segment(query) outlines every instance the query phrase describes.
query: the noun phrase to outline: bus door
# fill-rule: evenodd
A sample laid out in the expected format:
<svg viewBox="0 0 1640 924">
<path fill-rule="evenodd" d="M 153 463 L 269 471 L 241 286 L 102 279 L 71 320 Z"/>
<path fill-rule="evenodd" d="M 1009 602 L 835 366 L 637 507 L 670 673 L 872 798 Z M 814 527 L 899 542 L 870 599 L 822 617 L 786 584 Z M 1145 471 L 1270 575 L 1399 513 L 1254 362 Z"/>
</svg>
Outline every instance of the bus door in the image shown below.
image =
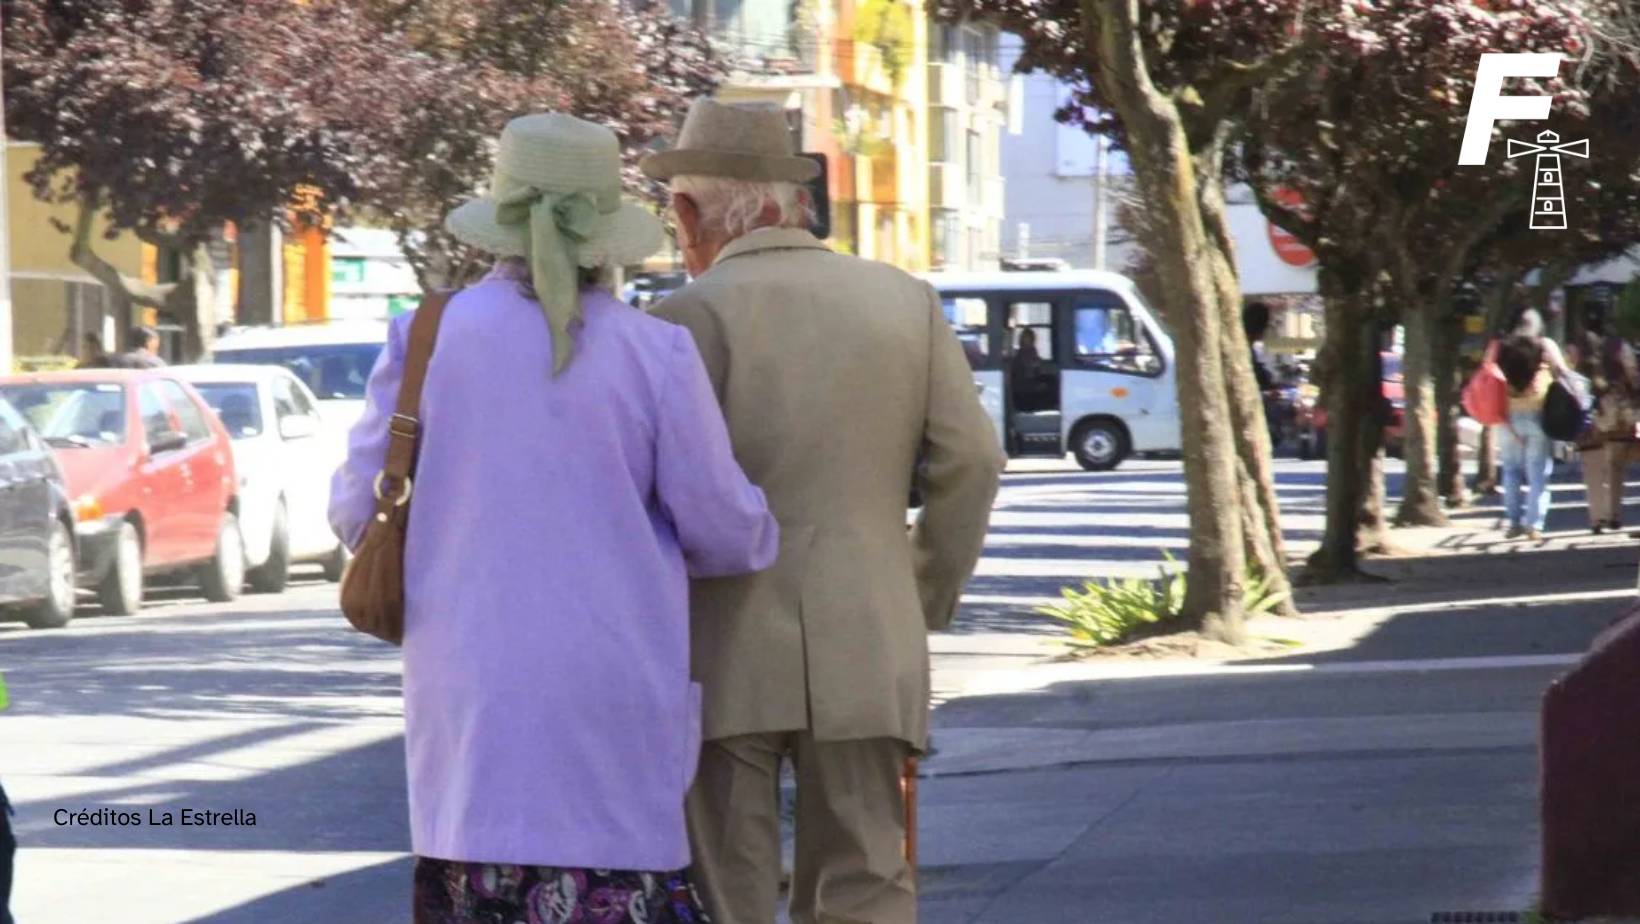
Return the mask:
<svg viewBox="0 0 1640 924">
<path fill-rule="evenodd" d="M 971 367 L 980 402 L 996 428 L 999 444 L 1006 446 L 1004 378 L 999 344 L 1002 325 L 999 317 L 992 309 L 990 302 L 983 295 L 941 294 L 944 314 L 957 336 Z"/>
<path fill-rule="evenodd" d="M 1007 445 L 1011 455 L 1059 457 L 1063 455 L 1061 400 L 1061 362 L 1063 339 L 1055 320 L 1060 307 L 1060 298 L 1029 293 L 999 293 L 998 298 L 1006 321 Z"/>
</svg>

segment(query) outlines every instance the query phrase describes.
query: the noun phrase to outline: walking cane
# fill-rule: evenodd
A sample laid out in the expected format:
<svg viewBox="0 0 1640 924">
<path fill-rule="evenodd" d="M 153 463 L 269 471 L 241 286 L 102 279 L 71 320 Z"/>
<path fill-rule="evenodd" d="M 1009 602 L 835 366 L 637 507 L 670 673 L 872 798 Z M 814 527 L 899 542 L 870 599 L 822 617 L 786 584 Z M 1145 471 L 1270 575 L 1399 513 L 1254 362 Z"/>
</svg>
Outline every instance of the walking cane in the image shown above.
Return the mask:
<svg viewBox="0 0 1640 924">
<path fill-rule="evenodd" d="M 918 761 L 914 756 L 905 761 L 902 778 L 902 789 L 905 812 L 905 856 L 909 867 L 915 880 L 918 868 L 917 851 L 918 818 L 917 807 L 918 787 L 917 789 Z"/>
</svg>

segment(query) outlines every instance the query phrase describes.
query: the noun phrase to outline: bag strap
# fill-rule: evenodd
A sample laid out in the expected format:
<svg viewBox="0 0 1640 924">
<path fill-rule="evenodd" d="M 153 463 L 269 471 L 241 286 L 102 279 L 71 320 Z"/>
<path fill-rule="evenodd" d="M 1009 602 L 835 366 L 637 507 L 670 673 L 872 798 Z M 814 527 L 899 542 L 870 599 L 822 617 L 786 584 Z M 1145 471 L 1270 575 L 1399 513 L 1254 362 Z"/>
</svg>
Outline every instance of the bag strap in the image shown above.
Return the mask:
<svg viewBox="0 0 1640 924">
<path fill-rule="evenodd" d="M 391 485 L 395 501 L 398 491 L 408 484 L 415 465 L 421 428 L 419 419 L 421 396 L 443 313 L 453 293 L 445 291 L 426 296 L 415 312 L 410 327 L 408 344 L 396 409 L 388 423 L 389 441 L 383 469 L 383 481 Z M 378 498 L 385 501 L 390 500 L 386 491 L 378 490 Z"/>
</svg>

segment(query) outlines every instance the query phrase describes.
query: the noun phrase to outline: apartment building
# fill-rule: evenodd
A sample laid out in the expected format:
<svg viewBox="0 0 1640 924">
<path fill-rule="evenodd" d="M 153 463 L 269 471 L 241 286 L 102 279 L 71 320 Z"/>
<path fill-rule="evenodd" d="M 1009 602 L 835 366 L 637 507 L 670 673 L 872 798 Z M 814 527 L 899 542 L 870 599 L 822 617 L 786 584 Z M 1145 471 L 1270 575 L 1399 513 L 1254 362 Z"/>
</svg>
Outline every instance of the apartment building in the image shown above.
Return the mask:
<svg viewBox="0 0 1640 924">
<path fill-rule="evenodd" d="M 1000 136 L 1005 123 L 1006 85 L 997 64 L 998 31 L 989 25 L 953 26 L 932 23 L 920 0 L 672 0 L 671 11 L 703 27 L 733 63 L 732 75 L 716 94 L 725 101 L 770 103 L 786 110 L 798 149 L 827 155 L 833 247 L 917 272 L 939 266 L 971 268 L 997 264 L 1002 207 Z"/>
<path fill-rule="evenodd" d="M 1003 170 L 1002 140 L 1008 128 L 1011 88 L 999 61 L 1000 32 L 992 25 L 979 23 L 931 25 L 928 67 L 929 165 L 931 264 L 944 269 L 994 269 L 1003 255 L 1001 239 L 1007 180 Z"/>
</svg>

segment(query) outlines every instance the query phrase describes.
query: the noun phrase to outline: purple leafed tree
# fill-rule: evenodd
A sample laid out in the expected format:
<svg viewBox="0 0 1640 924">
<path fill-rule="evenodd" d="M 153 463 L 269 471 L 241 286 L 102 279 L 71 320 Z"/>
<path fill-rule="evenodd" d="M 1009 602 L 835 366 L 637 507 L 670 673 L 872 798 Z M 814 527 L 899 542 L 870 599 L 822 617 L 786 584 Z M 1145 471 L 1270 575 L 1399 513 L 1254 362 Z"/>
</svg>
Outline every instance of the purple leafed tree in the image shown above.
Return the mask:
<svg viewBox="0 0 1640 924">
<path fill-rule="evenodd" d="M 368 0 L 362 5 L 379 28 L 404 35 L 430 63 L 461 77 L 448 88 L 435 87 L 406 114 L 396 110 L 378 129 L 400 153 L 388 170 L 373 176 L 368 197 L 398 232 L 424 284 L 447 284 L 469 276 L 485 259 L 454 241 L 442 228 L 442 217 L 458 203 L 487 185 L 492 165 L 490 142 L 509 118 L 537 110 L 567 111 L 610 127 L 622 139 L 627 191 L 658 201 L 660 190 L 640 176 L 636 162 L 652 141 L 671 135 L 693 97 L 710 92 L 724 76 L 724 66 L 701 33 L 658 8 L 638 12 L 599 0 L 561 0 L 551 3 L 517 3 L 504 0 Z"/>
<path fill-rule="evenodd" d="M 14 136 L 40 143 L 40 159 L 28 178 L 39 198 L 74 205 L 77 216 L 67 230 L 74 262 L 105 285 L 123 321 L 133 303 L 161 308 L 185 325 L 189 354 L 203 351 L 211 328 L 201 317 L 211 303 L 209 261 L 203 249 L 229 222 L 246 224 L 281 215 L 300 185 L 318 185 L 336 205 L 350 201 L 372 156 L 351 112 L 364 104 L 354 93 L 368 73 L 404 73 L 405 49 L 370 33 L 368 25 L 340 4 L 296 4 L 280 0 L 138 0 L 116 4 L 74 0 L 9 0 L 2 6 L 7 125 Z M 173 282 L 153 287 L 124 276 L 98 254 L 94 220 L 106 216 L 109 237 L 128 231 L 175 256 L 180 271 Z"/>
</svg>

